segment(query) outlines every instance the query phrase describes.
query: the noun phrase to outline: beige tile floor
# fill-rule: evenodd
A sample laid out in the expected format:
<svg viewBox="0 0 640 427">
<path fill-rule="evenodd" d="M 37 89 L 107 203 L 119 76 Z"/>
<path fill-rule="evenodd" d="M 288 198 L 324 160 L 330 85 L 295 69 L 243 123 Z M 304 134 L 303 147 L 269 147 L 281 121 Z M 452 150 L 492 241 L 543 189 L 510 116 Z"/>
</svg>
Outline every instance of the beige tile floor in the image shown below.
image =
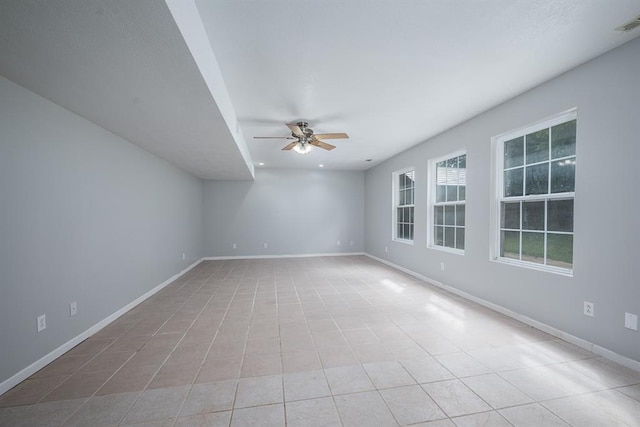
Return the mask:
<svg viewBox="0 0 640 427">
<path fill-rule="evenodd" d="M 267 260 L 205 261 L 168 287 L 0 397 L 0 426 L 261 426 L 381 426 L 410 425 L 433 426 L 589 426 L 640 425 L 640 375 L 532 328 L 429 285 L 365 257 L 332 257 Z"/>
</svg>

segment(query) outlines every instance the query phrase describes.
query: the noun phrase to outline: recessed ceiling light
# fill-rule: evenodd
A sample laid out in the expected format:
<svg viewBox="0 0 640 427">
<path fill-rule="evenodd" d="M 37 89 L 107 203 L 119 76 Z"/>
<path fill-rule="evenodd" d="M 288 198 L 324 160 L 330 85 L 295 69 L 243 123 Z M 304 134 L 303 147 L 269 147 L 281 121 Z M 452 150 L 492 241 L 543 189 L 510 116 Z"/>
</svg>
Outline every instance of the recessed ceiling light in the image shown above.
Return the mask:
<svg viewBox="0 0 640 427">
<path fill-rule="evenodd" d="M 260 166 L 264 166 L 264 163 L 263 162 L 259 162 L 258 165 Z"/>
<path fill-rule="evenodd" d="M 322 168 L 324 167 L 324 164 L 319 164 L 319 167 Z"/>
</svg>

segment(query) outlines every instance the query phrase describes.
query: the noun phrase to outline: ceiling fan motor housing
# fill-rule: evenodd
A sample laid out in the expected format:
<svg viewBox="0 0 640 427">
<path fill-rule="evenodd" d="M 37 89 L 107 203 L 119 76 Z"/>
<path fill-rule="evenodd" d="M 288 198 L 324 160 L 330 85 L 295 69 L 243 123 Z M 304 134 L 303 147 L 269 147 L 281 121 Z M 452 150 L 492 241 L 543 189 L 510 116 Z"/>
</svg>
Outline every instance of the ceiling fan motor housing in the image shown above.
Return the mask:
<svg viewBox="0 0 640 427">
<path fill-rule="evenodd" d="M 297 121 L 297 125 L 300 129 L 303 134 L 308 138 L 312 137 L 313 133 L 313 129 L 309 128 L 308 126 L 309 126 L 308 122 L 302 121 L 298 122 Z"/>
</svg>

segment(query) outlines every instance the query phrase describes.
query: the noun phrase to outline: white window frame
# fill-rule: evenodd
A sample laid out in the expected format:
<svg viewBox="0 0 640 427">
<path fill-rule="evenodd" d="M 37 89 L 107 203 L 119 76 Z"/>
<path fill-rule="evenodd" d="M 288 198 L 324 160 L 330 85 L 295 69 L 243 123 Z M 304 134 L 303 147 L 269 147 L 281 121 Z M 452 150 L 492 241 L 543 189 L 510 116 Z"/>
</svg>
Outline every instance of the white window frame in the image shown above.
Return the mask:
<svg viewBox="0 0 640 427">
<path fill-rule="evenodd" d="M 448 205 L 465 204 L 465 217 L 466 215 L 466 193 L 464 201 L 446 202 L 439 203 L 436 201 L 437 171 L 437 164 L 442 161 L 448 160 L 463 155 L 467 155 L 466 149 L 462 149 L 443 156 L 429 160 L 428 165 L 428 202 L 427 221 L 428 225 L 427 230 L 427 247 L 429 248 L 462 255 L 466 252 L 462 249 L 452 248 L 435 244 L 435 235 L 434 231 L 435 221 L 434 207 L 437 205 Z M 466 217 L 465 219 L 465 249 L 466 247 Z"/>
<path fill-rule="evenodd" d="M 415 202 L 416 190 L 415 167 L 408 167 L 393 172 L 392 175 L 392 240 L 397 242 L 414 245 L 415 237 Z M 397 236 L 397 208 L 400 207 L 399 202 L 399 176 L 414 171 L 413 204 L 406 204 L 401 207 L 413 207 L 414 211 L 413 223 L 414 231 L 413 235 L 414 239 L 402 239 Z"/>
<path fill-rule="evenodd" d="M 501 202 L 535 201 L 567 199 L 573 199 L 575 208 L 575 186 L 573 192 L 553 193 L 507 197 L 503 197 L 504 192 L 504 143 L 518 137 L 551 127 L 573 120 L 577 120 L 577 109 L 573 108 L 528 126 L 498 135 L 492 138 L 492 149 L 493 153 L 492 160 L 493 177 L 495 185 L 493 187 L 493 200 L 491 212 L 492 220 L 491 229 L 493 238 L 490 254 L 491 261 L 507 264 L 569 276 L 573 276 L 573 268 L 565 268 L 509 258 L 500 257 Z M 575 236 L 575 209 L 574 212 L 574 231 L 568 234 Z M 576 160 L 578 150 L 577 134 L 576 136 Z M 546 240 L 544 249 L 546 258 L 547 245 Z M 546 227 L 546 213 L 545 216 L 545 234 L 547 234 Z M 550 157 L 549 164 L 553 162 Z"/>
</svg>

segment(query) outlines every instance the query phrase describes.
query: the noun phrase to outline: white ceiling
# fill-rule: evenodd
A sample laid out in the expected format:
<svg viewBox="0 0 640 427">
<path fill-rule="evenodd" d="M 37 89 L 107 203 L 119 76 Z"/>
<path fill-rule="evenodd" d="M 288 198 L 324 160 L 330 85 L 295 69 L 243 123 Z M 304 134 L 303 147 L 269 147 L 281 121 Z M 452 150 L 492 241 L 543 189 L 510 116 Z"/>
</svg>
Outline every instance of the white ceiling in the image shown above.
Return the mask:
<svg viewBox="0 0 640 427">
<path fill-rule="evenodd" d="M 330 168 L 365 169 L 373 165 L 363 160 L 370 158 L 380 162 L 639 35 L 640 29 L 625 34 L 613 29 L 640 13 L 640 0 L 322 0 L 215 0 L 197 0 L 203 22 L 208 33 L 254 162 L 262 162 L 271 167 L 317 167 L 319 162 Z M 253 140 L 254 136 L 288 135 L 284 123 L 306 118 L 316 132 L 347 132 L 352 139 L 335 141 L 337 148 L 330 152 L 317 149 L 306 156 L 280 151 L 286 140 Z"/>
<path fill-rule="evenodd" d="M 266 167 L 317 168 L 320 162 L 328 168 L 363 170 L 639 35 L 640 29 L 624 34 L 613 29 L 640 13 L 640 0 L 377 0 L 47 0 L 1 0 L 0 5 L 0 74 L 205 179 L 251 179 L 254 163 L 264 162 Z M 286 140 L 253 140 L 253 136 L 286 136 L 285 123 L 306 119 L 317 133 L 347 132 L 352 138 L 332 141 L 338 147 L 329 153 L 317 148 L 306 156 L 280 151 Z"/>
</svg>

